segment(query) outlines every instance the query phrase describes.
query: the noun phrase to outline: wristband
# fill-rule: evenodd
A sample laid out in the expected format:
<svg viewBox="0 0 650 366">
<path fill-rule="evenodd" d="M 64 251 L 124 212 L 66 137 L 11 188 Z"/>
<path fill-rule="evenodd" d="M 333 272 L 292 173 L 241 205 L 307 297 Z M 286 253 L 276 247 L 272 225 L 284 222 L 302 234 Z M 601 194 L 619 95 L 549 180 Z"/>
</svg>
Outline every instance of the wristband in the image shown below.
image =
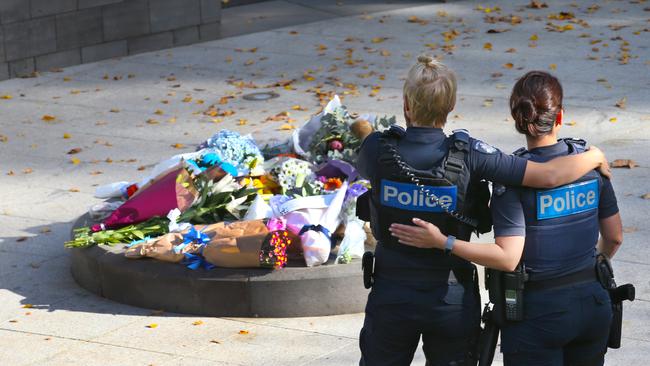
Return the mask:
<svg viewBox="0 0 650 366">
<path fill-rule="evenodd" d="M 445 255 L 451 255 L 453 246 L 454 246 L 456 238 L 452 235 L 449 235 L 446 240 L 445 245 L 444 251 Z"/>
</svg>

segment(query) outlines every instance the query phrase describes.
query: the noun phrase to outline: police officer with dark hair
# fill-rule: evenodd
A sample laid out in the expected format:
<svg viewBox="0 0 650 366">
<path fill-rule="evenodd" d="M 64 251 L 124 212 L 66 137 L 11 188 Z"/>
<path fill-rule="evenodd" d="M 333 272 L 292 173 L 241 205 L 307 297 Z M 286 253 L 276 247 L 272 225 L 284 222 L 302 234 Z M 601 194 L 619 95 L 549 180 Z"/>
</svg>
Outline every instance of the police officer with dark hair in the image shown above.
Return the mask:
<svg viewBox="0 0 650 366">
<path fill-rule="evenodd" d="M 496 244 L 477 244 L 450 237 L 444 226 L 434 221 L 413 220 L 416 226 L 394 225 L 390 230 L 401 243 L 421 248 L 443 248 L 451 241 L 451 252 L 455 258 L 468 260 L 503 272 L 489 271 L 491 278 L 493 273 L 499 273 L 500 298 L 498 311 L 503 316 L 501 348 L 506 366 L 547 366 L 576 365 L 595 366 L 603 364 L 610 328 L 612 309 L 608 293 L 599 282 L 596 270 L 597 250 L 609 257 L 613 256 L 622 241 L 622 228 L 612 184 L 595 171 L 591 171 L 569 184 L 555 189 L 538 189 L 518 187 L 502 179 L 509 186 L 494 185 L 492 204 Z M 557 140 L 557 134 L 562 122 L 562 87 L 556 78 L 545 72 L 534 71 L 526 74 L 515 84 L 510 101 L 511 112 L 519 132 L 526 135 L 528 149 L 521 148 L 514 155 L 532 162 L 545 162 L 558 157 L 584 155 L 584 140 L 564 139 Z M 599 231 L 603 239 L 598 243 Z M 490 298 L 494 295 L 491 287 Z"/>
</svg>

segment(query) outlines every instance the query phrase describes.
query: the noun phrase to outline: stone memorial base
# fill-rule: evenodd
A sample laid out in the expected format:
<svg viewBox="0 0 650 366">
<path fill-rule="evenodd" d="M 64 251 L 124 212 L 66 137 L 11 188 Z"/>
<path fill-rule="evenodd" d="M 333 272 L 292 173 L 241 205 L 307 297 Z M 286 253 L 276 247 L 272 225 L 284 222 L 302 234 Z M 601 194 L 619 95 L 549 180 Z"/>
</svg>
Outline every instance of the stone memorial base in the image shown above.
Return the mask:
<svg viewBox="0 0 650 366">
<path fill-rule="evenodd" d="M 363 286 L 360 260 L 356 260 L 349 264 L 328 264 L 311 268 L 289 266 L 281 270 L 216 268 L 212 270 L 191 270 L 180 264 L 167 263 L 151 259 L 127 259 L 124 255 L 125 244 L 111 246 L 99 245 L 82 249 L 71 249 L 73 277 L 80 286 L 98 295 L 118 302 L 141 307 L 172 312 L 208 316 L 257 317 L 299 317 L 331 315 L 364 312 L 368 291 Z M 78 219 L 73 228 L 90 225 L 89 219 L 87 215 Z"/>
</svg>

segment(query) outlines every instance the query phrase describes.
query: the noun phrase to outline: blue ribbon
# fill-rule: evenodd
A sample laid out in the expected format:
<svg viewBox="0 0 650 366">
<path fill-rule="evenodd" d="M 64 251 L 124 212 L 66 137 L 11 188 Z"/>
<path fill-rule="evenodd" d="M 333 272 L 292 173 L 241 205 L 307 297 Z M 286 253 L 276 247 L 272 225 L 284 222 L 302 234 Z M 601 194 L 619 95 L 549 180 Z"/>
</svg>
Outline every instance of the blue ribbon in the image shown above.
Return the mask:
<svg viewBox="0 0 650 366">
<path fill-rule="evenodd" d="M 210 237 L 202 231 L 198 231 L 193 225 L 188 232 L 183 235 L 183 243 L 174 247 L 173 250 L 176 254 L 180 253 L 188 244 L 194 243 L 204 245 L 210 241 Z"/>
<path fill-rule="evenodd" d="M 195 160 L 189 159 L 185 161 L 187 164 L 192 166 L 199 170 L 201 172 L 206 170 L 206 167 L 202 167 L 198 165 L 198 164 Z"/>
<path fill-rule="evenodd" d="M 197 254 L 185 253 L 181 264 L 186 265 L 187 269 L 196 270 L 201 267 L 207 270 L 211 270 L 217 267 L 216 266 L 206 261 L 202 256 Z"/>
<path fill-rule="evenodd" d="M 298 235 L 300 236 L 310 230 L 323 233 L 327 238 L 327 239 L 331 241 L 331 235 L 329 230 L 323 226 L 319 224 L 317 225 L 304 225 L 300 231 Z"/>
<path fill-rule="evenodd" d="M 129 248 L 133 246 L 147 241 L 152 239 L 148 236 L 146 236 L 142 239 L 136 240 L 134 240 L 130 243 L 126 245 L 126 248 Z"/>
<path fill-rule="evenodd" d="M 207 166 L 211 166 L 218 165 L 222 170 L 236 178 L 238 174 L 237 168 L 233 165 L 229 163 L 224 161 L 220 158 L 218 154 L 214 153 L 208 153 L 203 155 L 201 159 L 201 165 Z M 204 170 L 207 168 L 202 168 L 200 169 Z"/>
</svg>

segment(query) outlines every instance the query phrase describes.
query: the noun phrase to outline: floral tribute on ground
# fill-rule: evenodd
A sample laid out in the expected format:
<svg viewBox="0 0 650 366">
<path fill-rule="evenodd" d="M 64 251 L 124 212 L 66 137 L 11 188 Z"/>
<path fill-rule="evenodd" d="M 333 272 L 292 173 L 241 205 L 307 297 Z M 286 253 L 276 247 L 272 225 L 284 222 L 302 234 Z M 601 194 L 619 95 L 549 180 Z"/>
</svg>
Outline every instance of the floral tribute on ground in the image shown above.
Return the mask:
<svg viewBox="0 0 650 366">
<path fill-rule="evenodd" d="M 250 135 L 243 136 L 234 131 L 222 130 L 198 145 L 195 152 L 176 155 L 157 164 L 150 175 L 139 182 L 118 182 L 98 187 L 95 195 L 108 201 L 90 207 L 89 214 L 97 223 L 91 226 L 75 229 L 73 239 L 65 243 L 65 247 L 82 248 L 97 245 L 125 245 L 125 256 L 132 259 L 147 258 L 182 264 L 191 269 L 220 267 L 231 268 L 282 268 L 289 264 L 316 266 L 327 262 L 346 263 L 363 255 L 366 236 L 364 224 L 356 215 L 356 199 L 369 189 L 369 182 L 360 179 L 353 165 L 359 148 L 364 138 L 373 131 L 386 129 L 395 123 L 395 118 L 353 117 L 336 96 L 323 110 L 308 121 L 285 142 L 260 149 Z M 336 255 L 331 251 L 340 240 Z"/>
</svg>

